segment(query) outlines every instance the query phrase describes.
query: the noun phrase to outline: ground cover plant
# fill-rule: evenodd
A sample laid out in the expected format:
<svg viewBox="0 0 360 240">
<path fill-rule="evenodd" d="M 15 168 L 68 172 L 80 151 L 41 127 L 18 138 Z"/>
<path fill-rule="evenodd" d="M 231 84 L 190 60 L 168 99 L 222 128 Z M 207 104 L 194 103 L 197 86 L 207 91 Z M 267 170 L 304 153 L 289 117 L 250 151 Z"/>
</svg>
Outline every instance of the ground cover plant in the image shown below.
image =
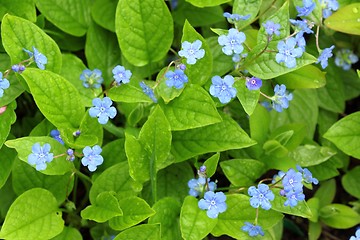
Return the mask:
<svg viewBox="0 0 360 240">
<path fill-rule="evenodd" d="M 358 183 L 360 176 L 360 114 L 359 110 L 360 80 L 359 64 L 360 4 L 357 0 L 171 0 L 0 0 L 1 34 L 0 67 L 0 239 L 192 239 L 351 239 L 360 239 L 360 190 Z"/>
</svg>

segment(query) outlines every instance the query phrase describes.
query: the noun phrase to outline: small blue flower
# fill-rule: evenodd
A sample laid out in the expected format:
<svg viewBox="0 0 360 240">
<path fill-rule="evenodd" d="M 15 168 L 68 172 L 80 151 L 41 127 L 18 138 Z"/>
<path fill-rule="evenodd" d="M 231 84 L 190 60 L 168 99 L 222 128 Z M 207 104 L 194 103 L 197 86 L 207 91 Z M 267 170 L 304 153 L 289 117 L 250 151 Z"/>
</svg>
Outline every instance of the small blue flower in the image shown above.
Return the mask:
<svg viewBox="0 0 360 240">
<path fill-rule="evenodd" d="M 186 69 L 186 65 L 184 64 L 179 64 L 178 67 L 180 70 L 185 71 Z"/>
<path fill-rule="evenodd" d="M 255 186 L 251 186 L 248 190 L 249 197 L 250 196 L 251 196 L 250 201 L 250 205 L 254 208 L 259 208 L 260 205 L 264 210 L 268 210 L 271 208 L 271 204 L 270 201 L 274 200 L 274 196 L 275 197 L 272 191 L 270 190 L 268 185 L 260 183 L 257 189 Z"/>
<path fill-rule="evenodd" d="M 144 83 L 144 81 L 143 81 L 139 83 L 141 88 L 142 88 L 143 92 L 150 98 L 151 98 L 153 102 L 157 103 L 157 98 L 156 98 L 152 89 L 153 88 L 151 88 Z"/>
<path fill-rule="evenodd" d="M 113 76 L 117 85 L 119 85 L 123 83 L 125 84 L 130 82 L 130 77 L 131 79 L 132 74 L 130 70 L 126 70 L 123 66 L 117 65 L 112 71 L 112 72 L 114 75 Z"/>
<path fill-rule="evenodd" d="M 256 90 L 260 89 L 260 88 L 262 85 L 262 80 L 258 78 L 254 77 L 249 78 L 247 77 L 245 82 L 246 86 L 249 90 Z"/>
<path fill-rule="evenodd" d="M 248 20 L 251 16 L 251 14 L 245 15 L 245 16 L 237 14 L 231 14 L 228 12 L 224 12 L 223 16 L 226 17 L 229 23 L 234 23 L 236 21 L 244 20 Z"/>
<path fill-rule="evenodd" d="M 286 173 L 286 174 L 282 181 L 283 186 L 285 191 L 288 192 L 294 191 L 295 192 L 302 192 L 303 187 L 302 180 L 302 174 L 298 172 L 297 172 L 293 169 L 289 169 Z"/>
<path fill-rule="evenodd" d="M 337 0 L 320 0 L 320 3 L 323 10 L 322 13 L 324 19 L 325 19 L 332 15 L 332 11 L 334 11 L 338 10 L 339 6 L 339 4 Z"/>
<path fill-rule="evenodd" d="M 222 213 L 226 211 L 227 207 L 226 202 L 225 204 L 226 199 L 226 195 L 222 192 L 220 192 L 214 193 L 213 191 L 209 191 L 205 193 L 204 198 L 205 199 L 201 199 L 198 203 L 199 208 L 203 210 L 207 210 L 207 216 L 210 218 L 217 218 L 219 213 Z"/>
<path fill-rule="evenodd" d="M 236 96 L 237 90 L 234 88 L 232 86 L 234 82 L 234 78 L 230 75 L 226 75 L 223 80 L 220 76 L 216 76 L 212 77 L 212 84 L 210 87 L 209 91 L 212 96 L 219 98 L 220 102 L 223 104 L 230 102 L 230 100 Z"/>
<path fill-rule="evenodd" d="M 257 225 L 254 225 L 248 222 L 243 223 L 246 224 L 240 229 L 244 231 L 244 232 L 248 232 L 249 236 L 253 237 L 259 235 L 264 236 L 264 233 L 261 227 Z"/>
<path fill-rule="evenodd" d="M 303 201 L 305 198 L 305 196 L 302 191 L 297 191 L 291 190 L 285 193 L 287 194 L 285 195 L 287 199 L 284 203 L 284 206 L 288 206 L 293 207 L 297 206 L 298 202 L 299 201 Z"/>
<path fill-rule="evenodd" d="M 188 181 L 189 193 L 189 195 L 196 197 L 200 195 L 205 191 L 215 191 L 216 187 L 216 183 L 210 181 L 210 178 L 207 179 L 203 177 L 199 177 L 198 179 L 192 179 Z M 206 187 L 206 183 L 208 184 Z M 206 189 L 207 188 L 209 189 Z"/>
<path fill-rule="evenodd" d="M 77 131 L 73 132 L 73 136 L 75 137 L 79 137 L 81 135 L 81 131 L 79 130 L 75 130 Z"/>
<path fill-rule="evenodd" d="M 166 79 L 167 77 L 166 84 L 169 87 L 175 87 L 176 89 L 180 89 L 184 87 L 184 84 L 188 82 L 188 78 L 185 74 L 181 69 L 177 69 L 173 72 L 174 71 L 168 71 L 165 75 Z"/>
<path fill-rule="evenodd" d="M 197 59 L 199 59 L 203 58 L 205 54 L 205 50 L 203 49 L 201 49 L 202 43 L 200 40 L 197 40 L 192 43 L 185 41 L 182 44 L 182 50 L 181 50 L 178 52 L 179 56 L 184 57 L 187 59 L 187 64 L 192 65 L 196 63 Z"/>
<path fill-rule="evenodd" d="M 41 170 L 45 170 L 47 166 L 46 163 L 51 162 L 53 159 L 53 153 L 50 153 L 51 146 L 49 145 L 51 144 L 46 143 L 42 146 L 41 147 L 40 143 L 35 143 L 32 147 L 32 153 L 28 156 L 28 160 L 29 164 L 34 165 L 36 165 L 36 170 L 40 171 Z"/>
<path fill-rule="evenodd" d="M 11 69 L 15 72 L 16 72 L 20 74 L 24 71 L 26 67 L 24 65 L 20 64 L 16 64 L 12 66 Z"/>
<path fill-rule="evenodd" d="M 308 16 L 314 9 L 316 5 L 316 3 L 314 1 L 310 0 L 303 0 L 303 7 L 297 6 L 296 5 L 297 12 L 298 10 L 298 15 L 299 17 L 304 16 Z"/>
<path fill-rule="evenodd" d="M 82 165 L 88 167 L 89 171 L 94 172 L 97 168 L 97 166 L 101 165 L 103 162 L 104 161 L 102 156 L 100 154 L 102 151 L 101 147 L 97 145 L 95 145 L 95 146 L 91 148 L 92 147 L 86 146 L 83 150 L 84 157 L 81 160 Z"/>
<path fill-rule="evenodd" d="M 303 52 L 305 52 L 306 42 L 305 38 L 303 36 L 303 32 L 299 32 L 299 33 L 295 35 L 296 45 L 301 48 Z"/>
<path fill-rule="evenodd" d="M 274 34 L 278 36 L 280 35 L 280 30 L 279 32 L 281 25 L 279 23 L 275 23 L 272 21 L 268 20 L 267 22 L 263 23 L 263 25 L 267 34 L 269 35 L 273 35 Z"/>
<path fill-rule="evenodd" d="M 320 62 L 322 68 L 325 69 L 328 65 L 328 59 L 332 57 L 333 56 L 332 51 L 335 47 L 333 44 L 330 48 L 325 48 L 321 53 L 316 63 L 319 63 Z"/>
<path fill-rule="evenodd" d="M 60 135 L 60 132 L 56 129 L 53 130 L 52 129 L 50 133 L 51 137 L 52 137 L 56 140 L 63 145 L 64 145 L 64 142 Z"/>
<path fill-rule="evenodd" d="M 3 96 L 4 92 L 4 90 L 9 88 L 10 86 L 10 82 L 5 78 L 3 78 L 3 74 L 4 73 L 0 72 L 0 99 Z"/>
<path fill-rule="evenodd" d="M 101 70 L 97 69 L 95 69 L 92 71 L 88 69 L 85 69 L 80 76 L 80 80 L 83 81 L 83 86 L 86 88 L 100 88 L 103 81 L 102 74 Z"/>
<path fill-rule="evenodd" d="M 303 49 L 299 47 L 296 47 L 297 43 L 296 39 L 294 37 L 290 37 L 285 41 L 280 41 L 277 46 L 278 51 L 280 52 L 276 54 L 276 62 L 279 63 L 284 62 L 287 68 L 294 68 L 296 65 L 296 58 L 297 58 L 301 57 L 303 53 Z"/>
<path fill-rule="evenodd" d="M 313 177 L 311 172 L 306 168 L 303 169 L 301 166 L 297 165 L 296 167 L 297 169 L 302 175 L 304 182 L 310 184 L 312 183 L 316 185 L 319 183 L 318 179 L 317 179 Z"/>
<path fill-rule="evenodd" d="M 232 53 L 241 54 L 244 49 L 242 45 L 242 43 L 246 40 L 246 36 L 243 32 L 239 32 L 236 28 L 232 28 L 228 30 L 228 35 L 220 35 L 218 38 L 218 43 L 222 46 L 222 51 L 227 55 L 232 55 L 234 54 Z"/>
<path fill-rule="evenodd" d="M 348 70 L 350 69 L 352 64 L 357 62 L 359 60 L 357 55 L 356 55 L 349 49 L 342 49 L 336 53 L 335 62 L 336 65 L 343 68 L 343 70 Z"/>
<path fill-rule="evenodd" d="M 74 161 L 75 158 L 74 151 L 73 149 L 68 149 L 66 153 L 68 155 L 66 159 L 70 161 Z"/>
<path fill-rule="evenodd" d="M 45 68 L 45 64 L 47 64 L 47 57 L 41 53 L 33 46 L 33 52 L 30 51 L 26 49 L 22 49 L 28 54 L 30 58 L 33 57 L 36 64 L 39 69 L 44 70 Z"/>
<path fill-rule="evenodd" d="M 97 117 L 100 124 L 105 124 L 108 122 L 109 118 L 113 119 L 116 116 L 117 112 L 115 107 L 111 106 L 112 104 L 112 102 L 110 98 L 108 97 L 104 97 L 102 101 L 100 98 L 96 98 L 92 100 L 93 107 L 91 107 L 89 111 L 89 115 L 94 118 L 95 117 Z"/>
<path fill-rule="evenodd" d="M 355 236 L 351 236 L 349 240 L 360 240 L 360 229 L 357 229 L 355 233 Z"/>
<path fill-rule="evenodd" d="M 293 98 L 293 97 L 292 93 L 288 93 L 286 89 L 286 86 L 282 84 L 280 85 L 277 84 L 274 89 L 274 91 L 275 95 L 271 98 L 273 107 L 277 112 L 282 112 L 282 110 L 288 108 L 289 106 L 289 100 L 290 102 Z"/>
<path fill-rule="evenodd" d="M 296 20 L 290 19 L 290 23 L 296 27 L 299 31 L 300 32 L 310 34 L 314 32 L 311 29 L 313 26 L 314 25 L 307 20 L 306 19 L 302 20 Z"/>
</svg>

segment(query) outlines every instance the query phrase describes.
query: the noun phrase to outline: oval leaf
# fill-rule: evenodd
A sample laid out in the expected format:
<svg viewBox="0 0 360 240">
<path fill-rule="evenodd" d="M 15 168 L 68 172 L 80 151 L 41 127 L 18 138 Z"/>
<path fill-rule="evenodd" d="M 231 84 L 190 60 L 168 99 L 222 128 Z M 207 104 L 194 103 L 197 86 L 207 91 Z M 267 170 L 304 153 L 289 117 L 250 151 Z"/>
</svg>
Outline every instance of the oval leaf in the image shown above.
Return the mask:
<svg viewBox="0 0 360 240">
<path fill-rule="evenodd" d="M 353 3 L 355 4 L 350 4 L 345 6 L 341 8 L 330 16 L 324 22 L 326 26 L 327 27 L 336 31 L 347 33 L 349 34 L 360 35 L 360 3 Z"/>
</svg>

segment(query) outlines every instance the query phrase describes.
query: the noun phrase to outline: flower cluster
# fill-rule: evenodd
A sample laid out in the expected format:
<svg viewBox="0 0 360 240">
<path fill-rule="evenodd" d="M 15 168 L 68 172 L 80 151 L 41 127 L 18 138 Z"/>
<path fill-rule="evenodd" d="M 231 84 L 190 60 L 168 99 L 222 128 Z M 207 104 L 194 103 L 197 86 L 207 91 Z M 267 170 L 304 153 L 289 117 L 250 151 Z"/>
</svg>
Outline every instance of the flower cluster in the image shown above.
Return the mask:
<svg viewBox="0 0 360 240">
<path fill-rule="evenodd" d="M 322 15 L 324 19 L 325 19 L 332 15 L 332 12 L 338 10 L 339 6 L 339 4 L 337 0 L 320 0 L 320 2 L 322 10 Z"/>
<path fill-rule="evenodd" d="M 263 23 L 263 25 L 267 34 L 270 36 L 274 35 L 274 34 L 278 36 L 280 35 L 280 30 L 279 32 L 281 25 L 279 23 L 275 23 L 272 21 L 268 20 L 267 22 Z"/>
<path fill-rule="evenodd" d="M 293 97 L 292 93 L 288 93 L 287 89 L 286 91 L 286 86 L 283 84 L 279 85 L 276 85 L 274 89 L 274 96 L 271 98 L 272 102 L 272 107 L 278 112 L 282 112 L 282 110 L 288 108 L 289 106 L 289 100 L 290 102 L 293 98 Z"/>
<path fill-rule="evenodd" d="M 264 233 L 261 226 L 255 225 L 248 222 L 245 222 L 245 225 L 241 228 L 244 232 L 248 232 L 249 236 L 252 237 L 259 235 L 264 236 Z"/>
<path fill-rule="evenodd" d="M 83 81 L 83 86 L 86 88 L 100 88 L 103 81 L 102 74 L 101 70 L 97 69 L 95 69 L 92 71 L 88 69 L 85 69 L 80 76 L 80 80 Z"/>
<path fill-rule="evenodd" d="M 357 55 L 356 55 L 349 49 L 341 49 L 336 53 L 335 62 L 336 65 L 343 68 L 343 70 L 348 70 L 350 69 L 352 64 L 356 63 L 359 59 Z"/>
<path fill-rule="evenodd" d="M 311 14 L 311 13 L 314 9 L 316 7 L 316 3 L 312 0 L 303 0 L 303 5 L 302 7 L 298 6 L 296 6 L 296 10 L 298 11 L 298 15 L 299 17 L 303 16 L 307 16 Z"/>
</svg>

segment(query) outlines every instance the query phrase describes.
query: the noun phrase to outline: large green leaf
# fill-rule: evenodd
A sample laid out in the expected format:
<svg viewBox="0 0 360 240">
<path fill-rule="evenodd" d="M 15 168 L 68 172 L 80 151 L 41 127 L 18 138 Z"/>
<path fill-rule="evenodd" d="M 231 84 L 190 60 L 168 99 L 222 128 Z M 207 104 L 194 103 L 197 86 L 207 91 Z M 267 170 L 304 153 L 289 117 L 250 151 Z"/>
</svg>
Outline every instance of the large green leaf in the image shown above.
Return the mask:
<svg viewBox="0 0 360 240">
<path fill-rule="evenodd" d="M 86 32 L 91 18 L 90 14 L 91 2 L 90 0 L 79 0 L 75 1 L 69 0 L 37 0 L 36 5 L 40 12 L 51 22 L 60 29 L 65 32 L 75 36 L 83 36 Z"/>
<path fill-rule="evenodd" d="M 210 1 L 206 0 L 185 0 L 195 6 L 199 7 L 203 8 L 201 7 L 217 6 L 224 3 L 232 1 L 230 0 L 214 0 Z"/>
<path fill-rule="evenodd" d="M 338 11 L 334 12 L 331 16 L 327 18 L 324 22 L 326 26 L 327 27 L 336 31 L 347 33 L 349 34 L 360 35 L 360 24 L 359 20 L 360 16 L 360 3 L 353 3 L 340 8 Z"/>
<path fill-rule="evenodd" d="M 106 29 L 110 31 L 115 32 L 115 21 L 116 7 L 118 2 L 117 1 L 109 0 L 95 0 L 92 6 L 91 10 L 91 14 L 94 21 L 101 26 Z"/>
<path fill-rule="evenodd" d="M 237 90 L 237 97 L 240 101 L 240 102 L 244 109 L 246 113 L 250 116 L 254 111 L 257 105 L 260 95 L 260 90 L 249 90 L 246 86 L 245 82 L 242 80 L 240 80 L 235 82 L 234 86 Z"/>
<path fill-rule="evenodd" d="M 233 149 L 238 149 L 248 147 L 255 144 L 256 142 L 249 138 L 245 131 L 233 120 L 224 114 L 222 122 L 198 128 L 182 131 L 173 132 L 172 148 L 171 151 L 177 161 L 182 161 L 203 153 L 223 151 Z"/>
<path fill-rule="evenodd" d="M 173 23 L 171 15 L 168 8 L 163 0 L 123 0 L 118 3 L 116 11 L 115 24 L 116 32 L 122 52 L 128 61 L 134 65 L 139 66 L 143 66 L 151 62 L 155 62 L 165 57 L 173 41 Z"/>
<path fill-rule="evenodd" d="M 28 84 L 36 103 L 40 110 L 47 119 L 58 128 L 73 128 L 75 132 L 79 127 L 84 114 L 84 107 L 82 104 L 82 100 L 79 93 L 74 86 L 62 77 L 49 71 L 37 69 L 26 69 L 22 74 Z"/>
<path fill-rule="evenodd" d="M 217 219 L 211 219 L 206 215 L 206 211 L 202 210 L 198 207 L 198 200 L 192 196 L 187 196 L 185 199 L 181 208 L 180 219 L 180 226 L 181 232 L 183 239 L 188 240 L 195 240 L 202 239 L 208 235 L 217 223 Z"/>
<path fill-rule="evenodd" d="M 64 225 L 64 221 L 58 208 L 58 204 L 54 196 L 47 190 L 39 188 L 34 188 L 24 193 L 13 202 L 8 212 L 0 232 L 0 238 L 9 239 L 49 239 L 57 235 L 62 232 Z"/>
<path fill-rule="evenodd" d="M 11 125 L 15 123 L 16 119 L 15 109 L 16 107 L 16 103 L 15 101 L 13 102 L 7 106 L 4 106 L 3 108 L 5 107 L 5 111 L 2 109 L 3 112 L 0 114 L 0 123 L 1 121 L 0 128 L 0 149 L 10 133 Z"/>
<path fill-rule="evenodd" d="M 50 240 L 70 240 L 68 239 L 75 240 L 81 240 L 83 239 L 81 234 L 79 230 L 76 228 L 71 227 L 67 227 L 65 226 L 60 234 Z"/>
<path fill-rule="evenodd" d="M 322 222 L 329 226 L 333 228 L 340 229 L 345 229 L 353 227 L 360 223 L 360 215 L 355 210 L 348 206 L 347 205 L 334 203 L 335 204 L 330 204 L 321 208 L 319 211 L 319 217 Z"/>
<path fill-rule="evenodd" d="M 336 151 L 328 147 L 324 147 L 307 144 L 302 146 L 298 146 L 295 150 L 289 153 L 289 156 L 294 159 L 296 163 L 304 167 L 312 166 L 317 165 L 328 160 L 330 158 L 336 154 Z"/>
<path fill-rule="evenodd" d="M 172 130 L 183 130 L 195 128 L 204 126 L 219 122 L 222 120 L 217 110 L 214 102 L 207 92 L 201 87 L 197 85 L 188 85 L 184 90 L 180 96 L 169 103 L 162 105 L 163 110 L 165 115 L 169 122 Z"/>
<path fill-rule="evenodd" d="M 0 149 L 0 154 L 2 157 L 1 161 L 0 162 L 0 169 L 1 167 L 2 171 L 0 171 L 0 189 L 3 187 L 7 180 L 10 175 L 11 172 L 13 172 L 12 169 L 16 153 L 15 151 L 4 146 Z"/>
<path fill-rule="evenodd" d="M 141 224 L 143 225 L 136 226 L 132 228 L 126 230 L 122 232 L 113 239 L 115 240 L 126 240 L 130 239 L 145 240 L 156 240 L 161 239 L 160 226 L 159 224 Z"/>
<path fill-rule="evenodd" d="M 324 137 L 332 142 L 341 150 L 347 154 L 356 158 L 360 159 L 360 150 L 359 146 L 360 138 L 360 112 L 355 112 L 343 118 L 334 124 L 324 135 Z"/>
<path fill-rule="evenodd" d="M 47 57 L 48 62 L 45 66 L 46 69 L 57 73 L 60 71 L 62 62 L 60 50 L 54 40 L 44 33 L 38 26 L 31 22 L 27 20 L 14 16 L 7 14 L 2 20 L 1 28 L 1 32 L 2 42 L 5 49 L 11 58 L 11 63 L 16 64 L 24 60 L 29 58 L 28 54 L 22 49 L 27 49 L 33 51 L 32 47 L 38 48 L 36 49 L 43 54 Z"/>
<path fill-rule="evenodd" d="M 27 19 L 32 22 L 36 22 L 36 12 L 35 5 L 33 0 L 14 0 L 10 1 L 2 1 L 0 7 L 0 20 L 7 13 L 21 17 Z"/>
<path fill-rule="evenodd" d="M 348 172 L 342 177 L 341 181 L 344 188 L 348 193 L 355 197 L 360 198 L 360 190 L 358 186 L 358 179 L 360 179 L 360 166 L 357 166 Z"/>
</svg>

